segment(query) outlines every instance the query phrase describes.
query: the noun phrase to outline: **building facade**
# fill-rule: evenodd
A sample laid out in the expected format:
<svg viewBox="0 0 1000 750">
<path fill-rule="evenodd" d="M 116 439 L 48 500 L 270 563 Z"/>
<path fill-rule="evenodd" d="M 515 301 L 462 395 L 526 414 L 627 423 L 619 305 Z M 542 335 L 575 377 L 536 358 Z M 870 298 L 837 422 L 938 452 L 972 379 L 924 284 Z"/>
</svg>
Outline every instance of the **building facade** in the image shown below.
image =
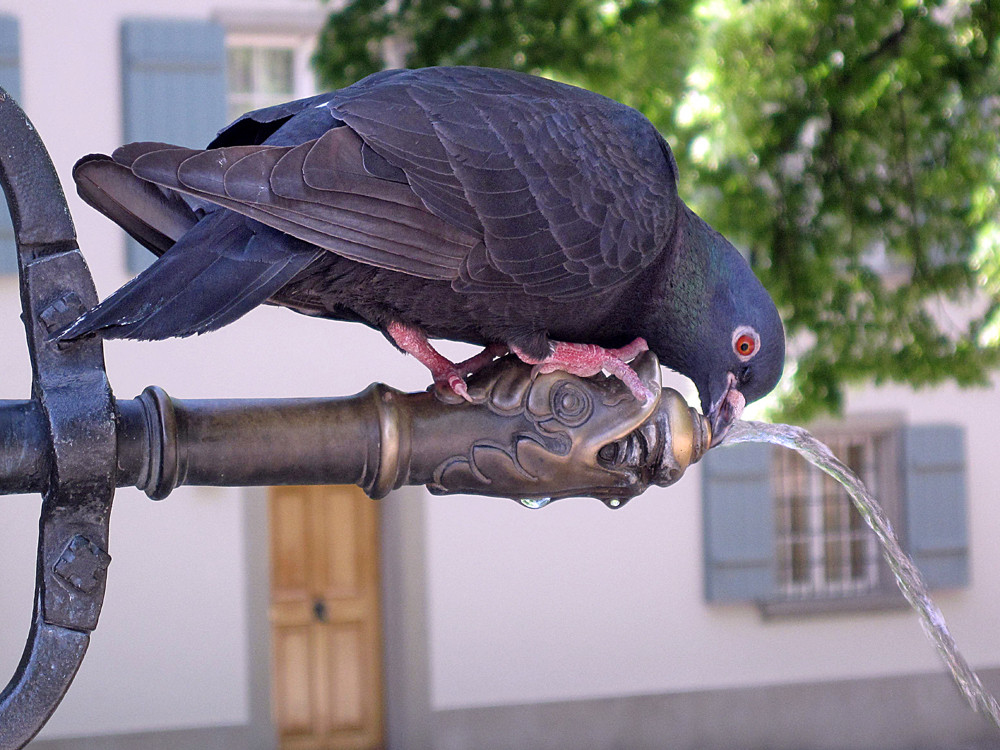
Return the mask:
<svg viewBox="0 0 1000 750">
<path fill-rule="evenodd" d="M 536 512 L 500 499 L 431 496 L 421 488 L 405 488 L 378 502 L 376 541 L 381 640 L 366 677 L 354 661 L 337 671 L 345 682 L 378 687 L 380 733 L 386 746 L 403 750 L 505 748 L 982 748 L 998 746 L 998 736 L 963 704 L 912 611 L 902 603 L 872 540 L 835 488 L 773 450 L 721 449 L 672 488 L 654 489 L 613 513 L 593 499 L 564 500 Z M 182 488 L 156 504 L 136 490 L 119 490 L 112 518 L 109 581 L 104 611 L 80 673 L 63 703 L 32 746 L 44 750 L 103 748 L 275 748 L 280 729 L 287 747 L 333 747 L 330 726 L 352 727 L 367 710 L 344 699 L 328 711 L 301 684 L 317 679 L 312 636 L 281 635 L 279 556 L 287 521 L 266 489 Z M 310 0 L 106 0 L 100 3 L 0 0 L 0 84 L 16 94 L 49 149 L 70 202 L 79 240 L 102 297 L 119 287 L 145 260 L 117 228 L 77 199 L 69 172 L 78 157 L 140 139 L 202 145 L 237 112 L 314 92 L 308 61 L 326 9 Z M 994 692 L 1000 691 L 1000 552 L 991 532 L 1000 527 L 1000 492 L 993 478 L 993 425 L 1000 423 L 1000 397 L 994 389 L 963 391 L 947 386 L 918 392 L 895 386 L 852 393 L 844 422 L 820 426 L 850 463 L 874 485 L 924 572 L 963 652 Z M 427 387 L 426 371 L 364 326 L 321 321 L 263 307 L 221 331 L 185 340 L 107 343 L 108 378 L 118 398 L 131 398 L 152 383 L 178 398 L 327 396 L 356 393 L 375 380 L 409 391 Z M 0 550 L 0 679 L 15 670 L 30 618 L 38 498 L 3 498 L 7 542 Z M 24 399 L 31 383 L 8 233 L 0 227 L 1 398 Z M 378 745 L 359 730 L 336 746 Z M 360 642 L 343 629 L 332 641 L 348 651 Z M 666 376 L 668 383 L 693 396 L 686 382 Z"/>
</svg>

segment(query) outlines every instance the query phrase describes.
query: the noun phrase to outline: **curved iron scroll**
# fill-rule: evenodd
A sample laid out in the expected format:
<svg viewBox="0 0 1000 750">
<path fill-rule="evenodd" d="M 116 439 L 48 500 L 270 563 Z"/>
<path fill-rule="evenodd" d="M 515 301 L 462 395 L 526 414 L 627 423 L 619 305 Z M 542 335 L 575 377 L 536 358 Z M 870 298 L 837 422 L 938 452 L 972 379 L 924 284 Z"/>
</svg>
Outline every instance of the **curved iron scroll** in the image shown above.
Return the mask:
<svg viewBox="0 0 1000 750">
<path fill-rule="evenodd" d="M 43 143 L 17 104 L 0 88 L 0 179 L 11 211 L 17 243 L 21 299 L 33 376 L 30 400 L 0 402 L 0 494 L 39 492 L 42 496 L 33 618 L 23 656 L 12 680 L 0 694 L 0 750 L 20 749 L 39 731 L 65 694 L 82 660 L 101 611 L 107 574 L 109 517 L 115 487 L 135 485 L 157 500 L 181 484 L 222 486 L 355 483 L 376 499 L 404 484 L 424 484 L 434 493 L 458 492 L 510 497 L 533 509 L 564 496 L 594 496 L 616 509 L 652 484 L 671 485 L 709 448 L 710 434 L 706 420 L 671 389 L 661 389 L 657 359 L 648 352 L 635 362 L 636 370 L 659 397 L 651 404 L 640 404 L 616 378 L 580 378 L 559 372 L 534 377 L 531 368 L 508 356 L 477 374 L 468 384 L 473 403 L 436 392 L 404 394 L 378 383 L 352 398 L 180 401 L 152 386 L 133 400 L 116 401 L 107 382 L 100 339 L 92 337 L 61 344 L 48 337 L 98 301 L 91 276 L 77 245 L 68 207 Z"/>
<path fill-rule="evenodd" d="M 14 418 L 34 415 L 33 431 L 44 434 L 45 457 L 30 468 L 42 485 L 43 497 L 37 558 L 34 612 L 27 643 L 15 675 L 0 695 L 0 748 L 17 748 L 27 743 L 47 720 L 71 683 L 87 649 L 90 631 L 96 627 L 104 595 L 110 509 L 115 487 L 116 435 L 112 393 L 106 377 L 101 343 L 92 339 L 61 346 L 48 341 L 49 334 L 98 300 L 89 271 L 77 245 L 72 219 L 53 166 L 38 135 L 18 105 L 0 89 L 0 177 L 12 217 L 16 239 L 23 317 L 32 365 L 32 399 Z"/>
</svg>

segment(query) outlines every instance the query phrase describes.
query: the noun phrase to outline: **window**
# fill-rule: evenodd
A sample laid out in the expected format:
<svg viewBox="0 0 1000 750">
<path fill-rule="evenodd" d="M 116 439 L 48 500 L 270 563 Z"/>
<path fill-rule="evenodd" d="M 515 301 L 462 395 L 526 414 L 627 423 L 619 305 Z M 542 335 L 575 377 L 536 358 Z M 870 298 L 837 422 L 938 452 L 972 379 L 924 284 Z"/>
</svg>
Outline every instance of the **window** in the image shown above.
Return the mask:
<svg viewBox="0 0 1000 750">
<path fill-rule="evenodd" d="M 836 481 L 794 452 L 772 446 L 770 453 L 775 520 L 776 601 L 810 601 L 872 596 L 893 596 L 895 592 L 889 571 L 882 559 L 878 542 L 844 488 Z M 898 527 L 900 481 L 897 454 L 898 429 L 858 426 L 816 430 L 815 434 L 862 479 Z"/>
<path fill-rule="evenodd" d="M 761 442 L 711 450 L 702 460 L 706 599 L 713 602 L 754 601 L 766 615 L 790 614 L 899 606 L 903 603 L 877 541 L 840 485 L 791 451 Z M 814 433 L 860 476 L 883 506 L 903 544 L 932 587 L 962 586 L 967 580 L 968 555 L 965 522 L 964 442 L 962 429 L 951 425 L 902 425 L 899 420 L 869 417 L 815 429 Z"/>
<path fill-rule="evenodd" d="M 278 104 L 294 98 L 294 51 L 288 48 L 272 47 L 260 47 L 246 45 L 236 47 L 230 46 L 227 51 L 228 91 L 228 107 L 229 121 L 246 112 Z"/>
<path fill-rule="evenodd" d="M 230 121 L 250 111 L 313 95 L 315 91 L 314 77 L 309 67 L 309 59 L 312 52 L 312 38 L 291 34 L 281 35 L 232 33 L 227 36 L 227 83 L 228 89 L 227 108 Z"/>
<path fill-rule="evenodd" d="M 788 598 L 863 593 L 873 589 L 878 579 L 876 541 L 861 516 L 839 484 L 791 452 L 773 451 L 773 469 L 778 487 L 776 492 L 777 530 L 776 540 L 778 587 L 780 593 Z M 835 454 L 848 456 L 847 462 L 869 488 L 875 488 L 871 469 L 877 444 L 870 440 L 845 441 L 848 452 L 831 445 Z"/>
</svg>

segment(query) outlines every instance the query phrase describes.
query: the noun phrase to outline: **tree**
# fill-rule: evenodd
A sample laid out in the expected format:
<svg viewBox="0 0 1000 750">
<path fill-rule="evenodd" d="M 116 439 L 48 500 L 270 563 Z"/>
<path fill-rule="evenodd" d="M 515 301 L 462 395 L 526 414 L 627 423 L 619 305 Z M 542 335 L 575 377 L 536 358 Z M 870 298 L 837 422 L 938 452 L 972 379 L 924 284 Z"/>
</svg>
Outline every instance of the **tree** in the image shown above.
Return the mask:
<svg viewBox="0 0 1000 750">
<path fill-rule="evenodd" d="M 759 3 L 710 3 L 718 11 L 706 28 L 679 119 L 685 126 L 691 175 L 709 219 L 749 249 L 759 275 L 780 302 L 786 327 L 801 347 L 783 406 L 795 417 L 807 417 L 821 406 L 837 410 L 845 383 L 893 380 L 919 386 L 951 379 L 963 385 L 981 383 L 998 361 L 997 326 L 998 245 L 996 239 L 1000 92 L 996 52 L 1000 16 L 988 2 L 853 2 L 777 0 Z M 980 283 L 992 279 L 987 309 L 971 315 Z"/>
<path fill-rule="evenodd" d="M 1000 361 L 1000 103 L 1000 13 L 995 0 L 810 0 L 678 0 L 658 3 L 641 0 L 400 0 L 396 6 L 376 0 L 356 0 L 330 17 L 316 60 L 328 83 L 339 86 L 382 67 L 381 55 L 388 39 L 402 45 L 405 65 L 477 64 L 520 69 L 583 85 L 642 109 L 669 139 L 680 164 L 684 194 L 696 210 L 744 249 L 782 311 L 793 355 L 782 389 L 782 417 L 800 420 L 841 405 L 846 384 L 894 381 L 920 386 L 951 380 L 963 385 L 982 384 Z"/>
<path fill-rule="evenodd" d="M 657 90 L 672 99 L 680 93 L 694 39 L 690 11 L 694 0 L 456 0 L 351 0 L 343 9 L 331 14 L 323 31 L 315 62 L 322 79 L 330 86 L 343 86 L 385 67 L 387 58 L 408 68 L 441 65 L 476 65 L 512 69 L 546 75 L 596 89 L 634 92 L 641 100 Z M 637 73 L 652 73 L 655 65 L 663 85 L 642 81 Z M 627 87 L 622 84 L 631 79 L 635 85 Z"/>
</svg>

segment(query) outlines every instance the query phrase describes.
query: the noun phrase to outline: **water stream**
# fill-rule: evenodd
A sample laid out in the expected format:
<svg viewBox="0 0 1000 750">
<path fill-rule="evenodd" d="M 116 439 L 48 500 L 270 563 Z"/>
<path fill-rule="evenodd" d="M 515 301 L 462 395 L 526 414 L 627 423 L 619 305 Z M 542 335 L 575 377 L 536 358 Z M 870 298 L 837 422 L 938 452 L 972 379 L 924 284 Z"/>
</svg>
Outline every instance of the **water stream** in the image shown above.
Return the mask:
<svg viewBox="0 0 1000 750">
<path fill-rule="evenodd" d="M 1000 730 L 1000 704 L 983 686 L 979 678 L 960 653 L 940 611 L 930 597 L 921 574 L 911 559 L 901 548 L 897 538 L 881 506 L 852 471 L 834 456 L 828 447 L 804 429 L 788 425 L 746 421 L 738 421 L 734 425 L 722 444 L 735 444 L 745 442 L 768 442 L 794 450 L 842 484 L 850 495 L 858 511 L 874 532 L 903 595 L 918 614 L 925 631 L 931 639 L 948 668 L 956 685 L 972 708 L 984 714 Z"/>
</svg>

